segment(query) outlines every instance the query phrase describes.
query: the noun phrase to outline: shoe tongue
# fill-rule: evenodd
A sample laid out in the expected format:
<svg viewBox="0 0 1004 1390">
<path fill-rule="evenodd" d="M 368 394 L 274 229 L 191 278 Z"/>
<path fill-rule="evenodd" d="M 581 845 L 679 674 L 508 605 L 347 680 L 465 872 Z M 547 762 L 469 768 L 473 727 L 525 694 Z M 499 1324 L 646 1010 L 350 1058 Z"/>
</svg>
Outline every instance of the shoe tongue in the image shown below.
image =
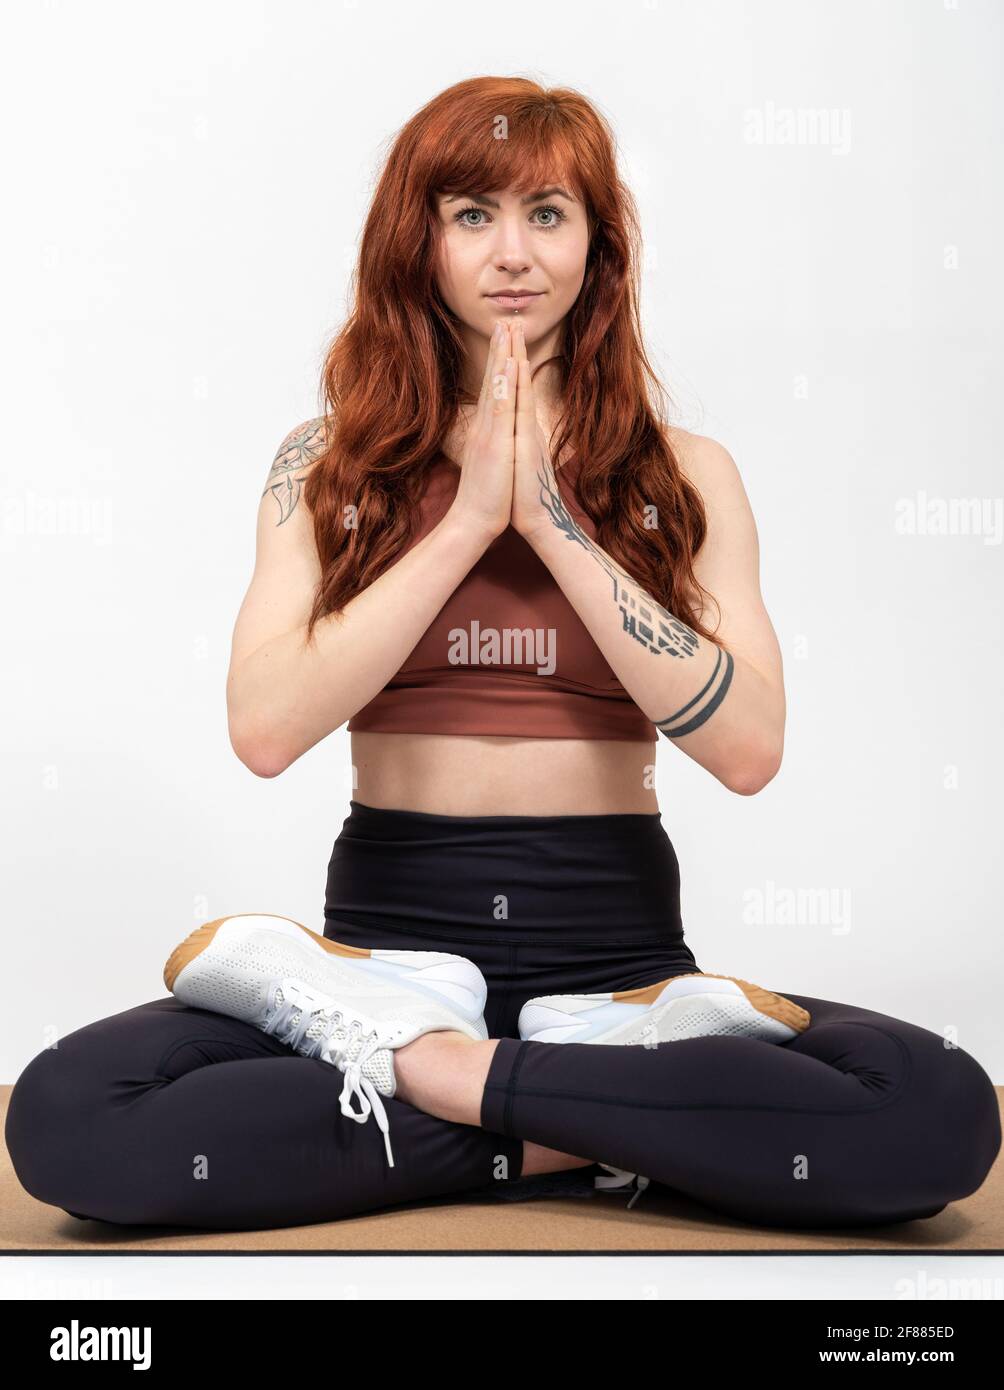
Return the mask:
<svg viewBox="0 0 1004 1390">
<path fill-rule="evenodd" d="M 343 1055 L 346 1065 L 357 1059 L 366 1040 L 366 1035 L 359 1028 L 351 1029 L 351 1019 L 347 1022 L 343 1019 L 335 1028 L 331 1029 L 331 1014 L 318 1013 L 304 1033 L 305 1038 L 319 1040 L 326 1034 L 331 1042 L 340 1042 L 352 1034 L 352 1041 L 345 1049 Z M 389 1096 L 394 1094 L 395 1084 L 391 1050 L 385 1047 L 377 1049 L 362 1066 L 361 1071 L 382 1094 Z M 291 1021 L 294 1027 L 298 1024 L 303 1010 L 294 1007 L 291 1013 Z M 276 993 L 276 1002 L 280 1007 L 285 1000 L 281 987 Z"/>
<path fill-rule="evenodd" d="M 345 1038 L 350 1032 L 351 1018 L 347 1023 L 344 1017 L 345 1009 L 327 1012 L 318 1011 L 303 1036 L 316 1041 L 330 1031 L 330 1036 L 334 1039 Z M 354 1031 L 355 1036 L 351 1045 L 346 1051 L 347 1060 L 354 1060 L 361 1049 L 365 1035 L 358 1026 Z M 290 1014 L 290 1021 L 294 1028 L 299 1022 L 303 1011 L 294 1005 Z M 330 1030 L 330 1020 L 334 1012 L 341 1012 L 342 1020 L 334 1030 Z M 278 1008 L 285 1004 L 285 996 L 281 986 L 276 992 L 275 1001 Z"/>
</svg>

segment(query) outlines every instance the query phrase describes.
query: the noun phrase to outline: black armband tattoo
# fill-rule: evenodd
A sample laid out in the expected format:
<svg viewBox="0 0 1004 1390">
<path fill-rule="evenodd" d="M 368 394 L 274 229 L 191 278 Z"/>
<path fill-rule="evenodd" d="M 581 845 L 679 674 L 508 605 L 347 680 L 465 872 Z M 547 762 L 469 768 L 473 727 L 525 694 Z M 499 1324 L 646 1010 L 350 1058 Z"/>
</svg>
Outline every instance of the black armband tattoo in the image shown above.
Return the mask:
<svg viewBox="0 0 1004 1390">
<path fill-rule="evenodd" d="M 691 733 L 701 726 L 720 705 L 728 689 L 732 679 L 734 663 L 731 653 L 725 651 L 725 669 L 719 680 L 722 663 L 723 650 L 719 649 L 718 657 L 712 673 L 702 690 L 672 715 L 655 722 L 658 729 L 668 738 L 675 738 Z M 708 693 L 712 692 L 706 704 L 688 720 L 680 725 L 675 722 L 686 714 Z"/>
</svg>

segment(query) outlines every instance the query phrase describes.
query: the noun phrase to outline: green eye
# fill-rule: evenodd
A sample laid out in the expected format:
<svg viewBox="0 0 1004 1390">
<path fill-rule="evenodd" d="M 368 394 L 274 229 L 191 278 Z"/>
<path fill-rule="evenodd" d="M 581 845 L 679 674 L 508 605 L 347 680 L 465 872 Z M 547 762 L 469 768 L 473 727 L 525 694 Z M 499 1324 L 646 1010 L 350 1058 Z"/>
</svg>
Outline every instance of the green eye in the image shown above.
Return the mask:
<svg viewBox="0 0 1004 1390">
<path fill-rule="evenodd" d="M 536 223 L 539 229 L 547 231 L 554 230 L 567 219 L 567 214 L 561 209 L 553 205 L 544 205 L 534 210 L 534 217 L 538 213 L 545 213 L 552 214 L 552 221 Z M 457 212 L 454 217 L 454 221 L 459 225 L 475 230 L 486 224 L 482 222 L 475 224 L 464 220 L 469 214 L 476 213 L 484 217 L 486 210 L 471 204 Z"/>
<path fill-rule="evenodd" d="M 566 214 L 560 209 L 551 204 L 534 210 L 537 212 L 544 212 L 554 214 L 554 220 L 546 224 L 540 224 L 546 229 L 550 229 L 557 226 L 566 219 Z"/>
</svg>

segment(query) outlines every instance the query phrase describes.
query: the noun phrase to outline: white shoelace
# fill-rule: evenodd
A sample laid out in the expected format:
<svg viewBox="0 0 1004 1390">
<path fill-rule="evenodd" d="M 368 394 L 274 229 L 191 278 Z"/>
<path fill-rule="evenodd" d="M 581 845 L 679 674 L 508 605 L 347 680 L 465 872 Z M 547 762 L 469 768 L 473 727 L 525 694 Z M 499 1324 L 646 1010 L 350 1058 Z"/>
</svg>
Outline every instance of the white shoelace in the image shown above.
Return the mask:
<svg viewBox="0 0 1004 1390">
<path fill-rule="evenodd" d="M 389 1124 L 380 1094 L 369 1078 L 362 1074 L 362 1067 L 370 1057 L 384 1045 L 376 1028 L 363 1036 L 364 1025 L 358 1016 L 352 1015 L 347 1022 L 345 1008 L 310 1010 L 294 995 L 284 999 L 263 1029 L 305 1056 L 318 1056 L 344 1073 L 345 1081 L 339 1098 L 341 1114 L 363 1124 L 372 1112 L 384 1137 L 388 1167 L 395 1167 L 389 1136 Z M 323 1031 L 305 1046 L 300 1045 L 305 1035 L 315 1024 L 320 1016 L 327 1021 Z M 348 1060 L 348 1052 L 356 1040 L 361 1040 L 360 1050 L 352 1060 Z M 359 1095 L 361 1106 L 359 1112 L 352 1107 L 352 1097 Z M 346 1033 L 340 1041 L 331 1035 L 341 1029 Z M 300 1019 L 294 1024 L 291 1017 L 297 1011 Z"/>
<path fill-rule="evenodd" d="M 595 1189 L 607 1191 L 615 1191 L 629 1186 L 632 1181 L 637 1182 L 637 1189 L 627 1205 L 627 1210 L 632 1207 L 649 1184 L 650 1180 L 646 1177 L 616 1168 L 611 1165 L 601 1163 L 600 1166 L 607 1169 L 611 1176 L 597 1175 L 594 1180 Z"/>
<path fill-rule="evenodd" d="M 395 1167 L 389 1137 L 389 1124 L 380 1094 L 369 1079 L 362 1073 L 362 1066 L 382 1045 L 377 1030 L 372 1030 L 363 1041 L 362 1047 L 353 1061 L 346 1061 L 346 1053 L 351 1043 L 357 1020 L 353 1020 L 344 1040 L 340 1042 L 325 1037 L 320 1049 L 321 1056 L 343 1071 L 345 1078 L 340 1100 L 342 1114 L 364 1124 L 372 1111 L 384 1138 L 388 1167 Z M 359 1112 L 352 1108 L 351 1101 L 354 1094 L 359 1096 L 362 1108 Z"/>
</svg>

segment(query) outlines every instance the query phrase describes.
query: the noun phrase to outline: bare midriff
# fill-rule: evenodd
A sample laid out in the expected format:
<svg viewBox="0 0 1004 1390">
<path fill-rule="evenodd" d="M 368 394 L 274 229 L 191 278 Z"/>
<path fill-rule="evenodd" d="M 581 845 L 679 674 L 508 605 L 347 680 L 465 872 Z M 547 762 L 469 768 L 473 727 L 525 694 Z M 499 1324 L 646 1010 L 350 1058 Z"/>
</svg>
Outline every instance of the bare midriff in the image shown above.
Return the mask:
<svg viewBox="0 0 1004 1390">
<path fill-rule="evenodd" d="M 660 810 L 654 786 L 655 743 L 623 740 L 522 738 L 468 735 L 354 732 L 350 735 L 353 767 L 353 799 L 370 806 L 453 816 L 611 814 L 653 813 Z"/>
</svg>

